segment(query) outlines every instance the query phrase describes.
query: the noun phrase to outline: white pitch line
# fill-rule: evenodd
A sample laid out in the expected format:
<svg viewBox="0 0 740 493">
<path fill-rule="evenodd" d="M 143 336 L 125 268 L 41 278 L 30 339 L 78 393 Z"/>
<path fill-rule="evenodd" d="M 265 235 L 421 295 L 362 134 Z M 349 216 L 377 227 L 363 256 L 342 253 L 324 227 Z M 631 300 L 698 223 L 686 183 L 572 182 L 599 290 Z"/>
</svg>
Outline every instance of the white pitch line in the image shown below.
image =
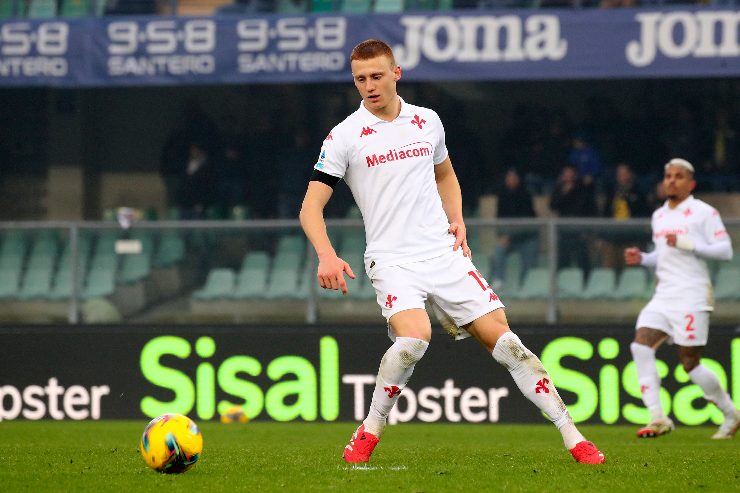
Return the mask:
<svg viewBox="0 0 740 493">
<path fill-rule="evenodd" d="M 385 470 L 394 471 L 400 471 L 409 469 L 406 465 L 397 466 L 389 466 L 387 467 L 379 466 L 357 465 L 350 466 L 350 470 L 367 471 Z"/>
</svg>

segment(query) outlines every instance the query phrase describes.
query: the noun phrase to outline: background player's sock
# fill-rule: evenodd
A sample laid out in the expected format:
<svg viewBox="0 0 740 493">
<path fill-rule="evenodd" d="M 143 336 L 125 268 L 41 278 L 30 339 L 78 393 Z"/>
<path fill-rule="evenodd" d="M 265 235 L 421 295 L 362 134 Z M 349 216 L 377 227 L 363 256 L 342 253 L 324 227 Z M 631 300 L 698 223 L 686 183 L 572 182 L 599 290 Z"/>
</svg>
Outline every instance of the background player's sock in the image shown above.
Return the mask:
<svg viewBox="0 0 740 493">
<path fill-rule="evenodd" d="M 423 357 L 429 343 L 420 339 L 405 337 L 396 337 L 394 344 L 388 349 L 382 358 L 368 415 L 364 421 L 366 431 L 379 438 L 385 426 L 388 415 L 395 404 L 401 392 L 409 380 L 413 372 L 415 364 Z"/>
<path fill-rule="evenodd" d="M 665 417 L 660 402 L 660 396 L 659 394 L 661 381 L 657 370 L 655 354 L 655 350 L 648 346 L 633 341 L 630 346 L 631 352 L 636 366 L 637 374 L 643 401 L 647 409 L 650 411 L 652 420 L 656 420 Z"/>
<path fill-rule="evenodd" d="M 521 343 L 520 339 L 512 332 L 507 332 L 498 339 L 491 356 L 509 371 L 523 395 L 535 404 L 556 426 L 562 434 L 565 446 L 570 450 L 578 443 L 585 440 L 574 424 L 549 375 L 539 359 Z"/>
<path fill-rule="evenodd" d="M 688 374 L 692 382 L 696 384 L 703 390 L 705 398 L 713 403 L 727 416 L 735 416 L 735 406 L 727 393 L 723 390 L 717 377 L 712 371 L 700 364 L 693 368 Z"/>
</svg>

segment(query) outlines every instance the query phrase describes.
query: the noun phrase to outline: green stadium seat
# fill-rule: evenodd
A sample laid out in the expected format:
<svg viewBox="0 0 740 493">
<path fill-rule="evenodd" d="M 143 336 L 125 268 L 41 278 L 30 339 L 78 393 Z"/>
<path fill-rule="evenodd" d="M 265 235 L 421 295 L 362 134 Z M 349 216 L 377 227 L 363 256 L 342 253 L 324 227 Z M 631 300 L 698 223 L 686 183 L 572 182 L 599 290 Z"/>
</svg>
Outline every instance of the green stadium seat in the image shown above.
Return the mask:
<svg viewBox="0 0 740 493">
<path fill-rule="evenodd" d="M 405 0 L 405 11 L 433 11 L 437 9 L 438 5 L 437 0 Z"/>
<path fill-rule="evenodd" d="M 366 13 L 370 11 L 371 7 L 371 0 L 341 0 L 341 4 L 340 11 L 344 13 Z"/>
<path fill-rule="evenodd" d="M 309 9 L 309 0 L 278 0 L 276 7 L 276 12 L 282 14 L 299 14 L 306 13 Z"/>
<path fill-rule="evenodd" d="M 305 253 L 306 247 L 304 235 L 284 235 L 278 240 L 278 244 L 275 252 L 276 256 L 286 253 L 298 253 L 302 255 Z"/>
<path fill-rule="evenodd" d="M 30 18 L 52 18 L 57 16 L 57 5 L 56 0 L 29 0 L 27 16 Z"/>
<path fill-rule="evenodd" d="M 620 300 L 646 299 L 649 295 L 649 287 L 647 271 L 641 267 L 630 267 L 624 269 L 619 277 L 616 288 L 614 292 L 613 299 Z"/>
<path fill-rule="evenodd" d="M 15 0 L 0 0 L 0 19 L 10 18 L 15 16 Z"/>
<path fill-rule="evenodd" d="M 167 230 L 163 232 L 154 256 L 153 263 L 156 267 L 170 267 L 184 260 L 186 255 L 186 246 L 185 241 L 182 235 L 179 231 Z"/>
<path fill-rule="evenodd" d="M 740 267 L 725 266 L 724 268 L 721 267 L 718 272 L 715 280 L 714 291 L 716 300 L 740 300 Z"/>
<path fill-rule="evenodd" d="M 614 269 L 610 268 L 596 268 L 591 271 L 584 289 L 582 298 L 587 300 L 604 299 L 611 299 L 616 289 L 616 273 Z"/>
<path fill-rule="evenodd" d="M 310 8 L 311 12 L 319 13 L 326 12 L 331 12 L 336 11 L 335 0 L 311 0 L 311 4 Z"/>
<path fill-rule="evenodd" d="M 270 300 L 283 299 L 297 299 L 301 297 L 299 290 L 299 281 L 303 273 L 297 269 L 273 268 L 270 276 L 270 280 L 265 293 L 265 298 Z"/>
<path fill-rule="evenodd" d="M 121 269 L 118 280 L 122 283 L 133 283 L 145 279 L 151 272 L 151 253 L 144 251 L 143 253 L 135 254 L 130 254 L 124 255 L 121 265 Z"/>
<path fill-rule="evenodd" d="M 238 299 L 262 298 L 267 289 L 267 283 L 269 275 L 270 261 L 269 255 L 265 252 L 261 251 L 253 251 L 246 254 L 243 260 L 241 268 L 237 276 L 233 297 Z"/>
<path fill-rule="evenodd" d="M 197 290 L 193 292 L 192 297 L 197 300 L 206 300 L 227 299 L 232 297 L 234 290 L 236 277 L 235 273 L 232 269 L 224 268 L 213 268 L 208 275 L 205 284 L 202 289 Z"/>
<path fill-rule="evenodd" d="M 22 300 L 41 299 L 45 299 L 49 298 L 51 294 L 53 271 L 51 267 L 47 269 L 33 269 L 27 270 L 23 276 L 22 283 L 17 295 L 18 299 Z"/>
<path fill-rule="evenodd" d="M 559 299 L 577 299 L 582 298 L 584 287 L 584 275 L 582 269 L 575 267 L 568 268 L 559 269 L 557 276 L 558 294 Z"/>
<path fill-rule="evenodd" d="M 376 0 L 374 7 L 375 12 L 382 13 L 389 13 L 402 12 L 404 9 L 404 0 Z"/>
<path fill-rule="evenodd" d="M 17 296 L 20 284 L 20 270 L 0 270 L 0 299 L 11 299 Z"/>
<path fill-rule="evenodd" d="M 529 270 L 526 274 L 519 290 L 507 293 L 512 299 L 545 299 L 549 297 L 550 289 L 550 284 L 549 269 L 541 267 L 537 267 Z"/>
<path fill-rule="evenodd" d="M 61 12 L 62 17 L 80 17 L 90 15 L 92 11 L 90 0 L 63 0 Z"/>
<path fill-rule="evenodd" d="M 88 273 L 85 286 L 82 291 L 81 296 L 82 299 L 88 299 L 106 297 L 112 295 L 115 290 L 115 269 L 107 268 L 99 268 L 95 269 L 91 268 L 90 272 Z"/>
<path fill-rule="evenodd" d="M 454 0 L 438 0 L 437 10 L 446 11 L 453 10 L 454 6 Z"/>
</svg>

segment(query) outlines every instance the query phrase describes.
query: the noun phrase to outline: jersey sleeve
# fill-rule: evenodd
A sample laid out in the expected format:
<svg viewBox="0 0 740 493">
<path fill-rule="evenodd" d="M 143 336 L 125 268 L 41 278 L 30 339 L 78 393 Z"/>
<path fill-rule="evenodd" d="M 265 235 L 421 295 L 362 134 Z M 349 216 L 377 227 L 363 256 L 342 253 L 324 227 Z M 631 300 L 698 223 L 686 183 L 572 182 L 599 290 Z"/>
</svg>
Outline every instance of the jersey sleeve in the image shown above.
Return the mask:
<svg viewBox="0 0 740 493">
<path fill-rule="evenodd" d="M 314 166 L 314 169 L 338 178 L 343 178 L 346 172 L 348 165 L 348 146 L 335 127 L 327 136 L 323 143 L 318 160 Z"/>
<path fill-rule="evenodd" d="M 437 139 L 435 143 L 433 161 L 435 165 L 440 164 L 448 157 L 448 150 L 446 146 L 445 136 L 445 132 L 444 127 L 439 117 L 436 112 L 432 112 L 437 123 L 438 129 L 437 136 L 436 134 Z"/>
<path fill-rule="evenodd" d="M 702 240 L 708 244 L 712 244 L 720 242 L 730 242 L 730 237 L 718 211 L 714 208 L 710 208 L 706 218 L 703 222 Z"/>
</svg>

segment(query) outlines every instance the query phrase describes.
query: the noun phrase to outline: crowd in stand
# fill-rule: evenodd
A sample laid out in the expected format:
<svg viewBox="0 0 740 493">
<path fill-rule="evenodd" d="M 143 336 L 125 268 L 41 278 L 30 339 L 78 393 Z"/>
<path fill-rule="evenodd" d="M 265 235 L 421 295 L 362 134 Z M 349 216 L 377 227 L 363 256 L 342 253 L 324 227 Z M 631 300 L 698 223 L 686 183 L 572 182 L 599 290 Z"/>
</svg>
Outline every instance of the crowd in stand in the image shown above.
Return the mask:
<svg viewBox="0 0 740 493">
<path fill-rule="evenodd" d="M 448 101 L 440 94 L 433 94 L 441 113 L 456 114 L 457 118 L 447 118 L 448 146 L 456 166 L 469 211 L 474 211 L 480 195 L 505 193 L 506 171 L 514 171 L 530 196 L 549 196 L 550 211 L 562 217 L 647 217 L 663 200 L 657 187 L 661 181 L 662 164 L 672 157 L 680 156 L 692 162 L 697 169 L 697 192 L 740 192 L 740 132 L 737 109 L 730 104 L 697 106 L 687 102 L 664 108 L 644 108 L 627 118 L 607 98 L 594 98 L 587 103 L 584 117 L 576 120 L 566 110 L 539 107 L 533 104 L 519 105 L 510 112 L 492 152 L 490 144 L 491 137 L 469 128 L 472 118 L 465 117 L 465 106 Z M 218 123 L 192 100 L 179 123 L 173 127 L 161 156 L 161 172 L 168 191 L 169 204 L 181 208 L 183 218 L 209 217 L 206 210 L 216 207 L 224 214 L 236 206 L 246 206 L 253 218 L 295 218 L 309 177 L 328 128 L 306 127 L 294 124 L 285 126 L 278 113 L 263 112 L 255 121 L 243 122 L 235 114 Z M 329 215 L 342 216 L 352 203 L 352 197 L 339 191 L 336 210 Z"/>
</svg>

